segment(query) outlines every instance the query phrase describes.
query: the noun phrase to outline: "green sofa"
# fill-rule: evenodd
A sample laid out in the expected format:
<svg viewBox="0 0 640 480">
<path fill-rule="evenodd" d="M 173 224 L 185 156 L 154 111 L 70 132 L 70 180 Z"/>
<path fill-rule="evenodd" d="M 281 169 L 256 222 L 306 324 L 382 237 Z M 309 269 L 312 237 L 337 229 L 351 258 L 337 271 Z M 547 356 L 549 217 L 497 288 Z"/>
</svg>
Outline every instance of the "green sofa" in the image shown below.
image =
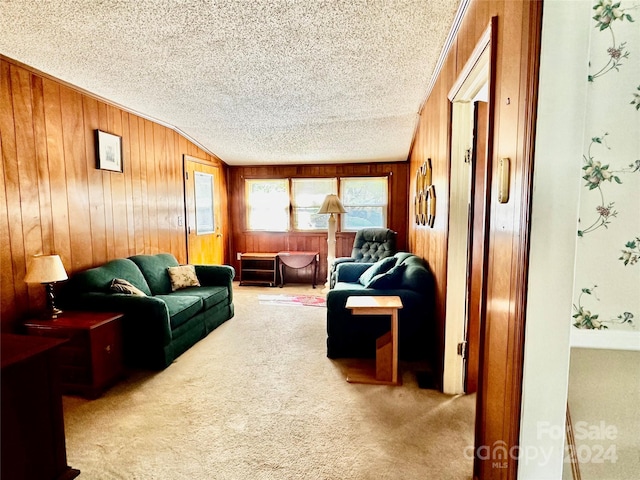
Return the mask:
<svg viewBox="0 0 640 480">
<path fill-rule="evenodd" d="M 155 369 L 164 369 L 189 348 L 234 315 L 232 283 L 235 273 L 233 267 L 224 265 L 195 265 L 195 272 L 201 286 L 194 286 L 172 291 L 168 268 L 180 265 L 173 255 L 164 253 L 155 255 L 139 255 L 110 261 L 103 265 L 74 274 L 61 293 L 60 302 L 64 308 L 72 310 L 115 311 L 124 313 L 123 326 L 123 342 L 125 363 L 131 367 Z M 111 292 L 110 287 L 114 278 L 124 279 L 143 292 L 145 296 Z"/>
<path fill-rule="evenodd" d="M 371 315 L 353 315 L 345 306 L 349 296 L 397 295 L 401 298 L 403 305 L 398 314 L 399 322 L 399 358 L 406 360 L 432 360 L 436 346 L 434 313 L 435 285 L 433 276 L 425 261 L 412 253 L 401 252 L 394 254 L 395 261 L 390 264 L 396 268 L 385 273 L 375 288 L 367 287 L 360 282 L 361 276 L 373 263 L 342 263 L 336 267 L 336 282 L 333 289 L 327 293 L 327 357 L 332 358 L 375 358 L 376 339 L 391 329 L 389 316 Z"/>
</svg>

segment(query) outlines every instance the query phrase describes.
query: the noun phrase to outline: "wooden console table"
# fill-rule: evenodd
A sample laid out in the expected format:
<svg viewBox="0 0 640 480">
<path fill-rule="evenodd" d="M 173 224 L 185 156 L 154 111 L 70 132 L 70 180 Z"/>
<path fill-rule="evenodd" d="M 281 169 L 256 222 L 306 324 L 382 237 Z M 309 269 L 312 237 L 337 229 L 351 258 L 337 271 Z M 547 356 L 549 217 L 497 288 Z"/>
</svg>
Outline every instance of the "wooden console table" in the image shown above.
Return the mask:
<svg viewBox="0 0 640 480">
<path fill-rule="evenodd" d="M 319 256 L 319 252 L 309 251 L 282 251 L 277 254 L 279 259 L 280 279 L 280 287 L 283 287 L 284 281 L 284 266 L 296 269 L 298 269 L 313 265 L 312 284 L 313 288 L 316 288 Z"/>
<path fill-rule="evenodd" d="M 66 342 L 61 339 L 30 337 L 23 335 L 2 334 L 0 347 L 1 355 L 1 388 L 2 392 L 1 413 L 2 458 L 1 465 L 1 478 L 6 479 L 35 480 L 69 480 L 78 476 L 81 472 L 68 466 L 66 454 L 63 410 L 58 367 L 59 348 Z"/>
<path fill-rule="evenodd" d="M 259 284 L 272 286 L 276 285 L 278 253 L 243 253 L 240 257 L 240 285 L 255 284 Z"/>
<path fill-rule="evenodd" d="M 399 296 L 351 296 L 347 298 L 346 308 L 352 310 L 352 315 L 391 315 L 391 330 L 376 340 L 376 352 L 375 367 L 364 362 L 351 368 L 347 376 L 347 381 L 351 383 L 358 383 L 392 385 L 398 385 L 402 383 L 398 375 L 398 310 L 403 307 L 402 302 Z"/>
</svg>

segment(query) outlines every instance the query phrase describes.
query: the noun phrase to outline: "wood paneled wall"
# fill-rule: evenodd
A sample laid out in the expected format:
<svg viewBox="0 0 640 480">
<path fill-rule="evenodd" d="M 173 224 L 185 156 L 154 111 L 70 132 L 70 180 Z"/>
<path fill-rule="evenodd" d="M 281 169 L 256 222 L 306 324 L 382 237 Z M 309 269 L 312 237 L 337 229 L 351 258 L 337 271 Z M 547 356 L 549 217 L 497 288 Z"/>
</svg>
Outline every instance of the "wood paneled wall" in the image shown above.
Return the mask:
<svg viewBox="0 0 640 480">
<path fill-rule="evenodd" d="M 324 283 L 327 273 L 326 259 L 327 255 L 327 232 L 274 233 L 248 232 L 245 228 L 245 195 L 244 178 L 307 178 L 357 176 L 389 176 L 390 204 L 388 223 L 390 228 L 398 232 L 398 250 L 407 250 L 407 221 L 408 162 L 398 163 L 354 164 L 340 164 L 316 166 L 306 165 L 280 166 L 229 167 L 229 197 L 232 222 L 231 243 L 230 249 L 235 268 L 239 268 L 239 263 L 236 259 L 237 252 L 274 252 L 286 250 L 320 251 L 320 266 L 318 274 L 319 283 Z M 351 232 L 337 232 L 336 257 L 350 256 L 355 234 Z M 287 271 L 287 281 L 308 283 L 310 273 L 307 268 L 299 271 Z"/>
<path fill-rule="evenodd" d="M 411 193 L 416 170 L 428 157 L 432 159 L 433 177 L 438 199 L 438 212 L 433 229 L 411 223 L 409 227 L 409 249 L 426 259 L 434 271 L 437 281 L 437 306 L 442 346 L 444 342 L 447 256 L 450 142 L 450 104 L 447 95 L 492 17 L 497 17 L 496 60 L 493 76 L 495 93 L 493 116 L 490 120 L 493 130 L 490 139 L 494 169 L 500 157 L 511 158 L 511 197 L 507 204 L 498 204 L 496 181 L 491 186 L 486 321 L 483 327 L 482 350 L 476 445 L 492 447 L 503 441 L 507 449 L 518 444 L 520 413 L 524 320 L 526 288 L 531 180 L 541 22 L 542 1 L 474 0 L 470 5 L 455 41 L 423 109 L 410 160 Z M 475 477 L 484 479 L 516 478 L 517 460 L 506 458 L 506 463 L 496 466 L 490 460 L 476 464 Z M 414 208 L 410 206 L 410 219 Z"/>
<path fill-rule="evenodd" d="M 224 173 L 226 165 L 205 152 L 173 130 L 128 112 L 2 56 L 0 62 L 0 148 L 2 156 L 0 222 L 1 247 L 0 258 L 2 331 L 11 331 L 26 314 L 44 306 L 44 288 L 38 285 L 27 286 L 23 281 L 28 259 L 35 254 L 60 254 L 68 274 L 104 263 L 111 259 L 146 253 L 171 252 L 182 262 L 186 261 L 186 239 L 184 226 L 179 225 L 178 218 L 185 219 L 182 154 L 188 154 L 221 165 Z M 122 137 L 124 174 L 96 169 L 94 132 L 96 128 Z M 218 200 L 226 206 L 226 185 Z M 222 229 L 226 235 L 228 219 L 224 217 Z"/>
</svg>

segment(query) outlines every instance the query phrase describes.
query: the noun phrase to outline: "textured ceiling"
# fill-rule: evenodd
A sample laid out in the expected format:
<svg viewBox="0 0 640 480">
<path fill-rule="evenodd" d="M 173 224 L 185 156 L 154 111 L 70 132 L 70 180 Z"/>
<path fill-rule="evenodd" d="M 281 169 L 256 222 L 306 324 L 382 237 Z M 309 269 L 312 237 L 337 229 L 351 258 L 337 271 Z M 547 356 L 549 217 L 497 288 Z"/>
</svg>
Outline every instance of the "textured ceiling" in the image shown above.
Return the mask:
<svg viewBox="0 0 640 480">
<path fill-rule="evenodd" d="M 55 0 L 0 0 L 0 53 L 180 131 L 230 165 L 261 164 L 369 162 L 406 160 L 416 125 L 418 112 L 461 0 Z"/>
</svg>

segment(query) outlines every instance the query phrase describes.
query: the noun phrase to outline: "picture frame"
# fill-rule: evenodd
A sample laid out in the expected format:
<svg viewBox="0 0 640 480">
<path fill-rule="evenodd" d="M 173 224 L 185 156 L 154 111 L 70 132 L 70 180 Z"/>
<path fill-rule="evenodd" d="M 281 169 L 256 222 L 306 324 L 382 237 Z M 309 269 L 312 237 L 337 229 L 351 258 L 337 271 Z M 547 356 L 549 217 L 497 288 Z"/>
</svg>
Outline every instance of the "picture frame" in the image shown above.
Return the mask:
<svg viewBox="0 0 640 480">
<path fill-rule="evenodd" d="M 123 171 L 122 144 L 122 137 L 99 130 L 95 130 L 96 136 L 96 168 L 98 169 L 122 173 Z"/>
</svg>

